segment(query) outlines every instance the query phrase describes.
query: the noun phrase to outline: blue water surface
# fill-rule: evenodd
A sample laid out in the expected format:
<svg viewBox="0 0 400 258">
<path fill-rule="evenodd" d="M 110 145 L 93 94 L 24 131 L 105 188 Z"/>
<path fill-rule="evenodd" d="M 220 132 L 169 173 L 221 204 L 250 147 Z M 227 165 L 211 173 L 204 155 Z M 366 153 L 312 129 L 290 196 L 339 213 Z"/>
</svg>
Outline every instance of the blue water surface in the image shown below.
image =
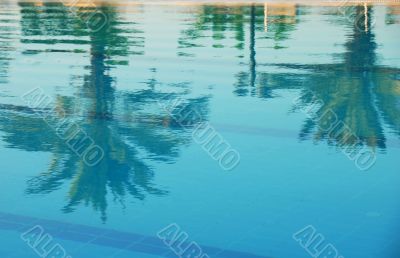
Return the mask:
<svg viewBox="0 0 400 258">
<path fill-rule="evenodd" d="M 30 247 L 20 235 L 37 225 L 53 238 L 43 250 L 50 251 L 58 242 L 71 257 L 155 258 L 160 257 L 201 257 L 174 253 L 194 241 L 201 248 L 202 258 L 269 257 L 355 257 L 400 258 L 400 165 L 400 9 L 397 5 L 313 6 L 290 4 L 217 5 L 207 4 L 130 4 L 126 2 L 81 6 L 59 2 L 25 1 L 1 1 L 0 9 L 0 257 L 54 257 Z M 167 246 L 156 234 L 173 223 L 188 237 L 179 248 Z M 324 239 L 320 244 L 308 242 L 305 248 L 292 236 L 309 225 Z M 233 150 L 239 163 L 229 169 L 221 163 L 224 151 Z M 205 126 L 212 129 L 211 137 L 201 143 L 195 133 Z M 91 25 L 88 16 L 99 12 L 106 20 Z M 322 250 L 330 243 L 338 253 L 326 256 Z M 84 156 L 93 144 L 101 151 Z M 82 135 L 74 137 L 71 128 L 77 128 Z M 81 143 L 81 139 L 90 139 L 91 146 Z M 40 102 L 45 96 L 49 102 Z"/>
</svg>

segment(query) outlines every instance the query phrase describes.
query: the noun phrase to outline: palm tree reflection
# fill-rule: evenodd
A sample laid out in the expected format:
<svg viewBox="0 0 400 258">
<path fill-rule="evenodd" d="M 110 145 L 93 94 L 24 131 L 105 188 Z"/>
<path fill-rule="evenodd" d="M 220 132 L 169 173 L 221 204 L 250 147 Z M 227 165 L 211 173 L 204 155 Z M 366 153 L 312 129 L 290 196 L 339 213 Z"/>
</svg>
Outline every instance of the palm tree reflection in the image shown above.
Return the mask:
<svg viewBox="0 0 400 258">
<path fill-rule="evenodd" d="M 120 35 L 127 32 L 121 28 L 118 16 L 112 7 L 101 7 L 101 11 L 107 15 L 109 20 L 108 25 L 98 32 L 91 32 L 82 27 L 80 34 L 88 33 L 90 37 L 90 59 L 89 74 L 85 76 L 83 85 L 75 97 L 58 96 L 55 103 L 58 109 L 66 111 L 71 121 L 73 121 L 103 149 L 104 157 L 99 164 L 93 167 L 88 166 L 68 148 L 65 144 L 43 120 L 35 116 L 33 110 L 18 106 L 3 105 L 0 110 L 8 119 L 1 120 L 0 129 L 6 134 L 5 139 L 12 147 L 33 151 L 52 152 L 52 160 L 47 171 L 29 180 L 27 194 L 41 194 L 53 192 L 69 182 L 68 200 L 63 209 L 64 212 L 73 212 L 79 204 L 90 206 L 101 214 L 102 220 L 106 221 L 107 198 L 109 194 L 117 201 L 122 203 L 129 196 L 142 201 L 148 195 L 162 196 L 168 194 L 168 191 L 153 183 L 154 172 L 149 163 L 154 162 L 172 162 L 179 154 L 179 147 L 190 142 L 190 134 L 185 127 L 175 124 L 169 114 L 160 111 L 158 102 L 167 102 L 175 98 L 185 99 L 184 93 L 169 94 L 157 90 L 155 85 L 162 84 L 153 78 L 148 84 L 148 89 L 135 92 L 121 92 L 114 87 L 115 79 L 109 75 L 113 66 L 127 63 L 127 61 L 114 62 L 119 58 L 126 57 L 129 53 L 129 38 Z M 186 99 L 186 103 L 199 111 L 205 120 L 208 97 L 194 99 Z M 37 24 L 26 16 L 23 19 L 25 34 L 30 32 L 29 24 Z M 48 36 L 40 26 L 33 29 L 38 30 L 44 35 Z M 61 19 L 72 19 L 67 12 Z M 135 55 L 142 52 L 134 50 Z M 152 71 L 156 75 L 156 68 Z M 26 8 L 35 8 L 33 5 Z M 25 42 L 31 44 L 36 42 Z"/>
<path fill-rule="evenodd" d="M 164 84 L 157 80 L 157 68 L 151 69 L 153 76 L 146 83 L 146 89 L 139 91 L 117 91 L 115 78 L 110 75 L 114 67 L 128 64 L 127 55 L 143 55 L 144 39 L 139 30 L 129 30 L 111 6 L 98 7 L 108 16 L 109 24 L 98 32 L 87 30 L 84 22 L 73 16 L 67 8 L 60 4 L 46 4 L 39 6 L 21 4 L 21 26 L 23 38 L 22 43 L 29 47 L 43 43 L 47 49 L 29 50 L 29 54 L 57 50 L 52 47 L 58 43 L 71 44 L 69 51 L 87 54 L 90 58 L 87 75 L 72 77 L 79 84 L 75 97 L 57 96 L 55 104 L 60 110 L 65 110 L 69 118 L 78 124 L 104 151 L 105 155 L 102 161 L 94 167 L 89 167 L 66 146 L 63 140 L 59 139 L 51 128 L 29 108 L 11 105 L 0 105 L 0 129 L 4 134 L 4 139 L 10 147 L 31 151 L 50 152 L 52 156 L 48 170 L 28 181 L 27 194 L 45 194 L 68 186 L 68 200 L 63 208 L 63 212 L 73 212 L 80 203 L 93 207 L 106 221 L 107 200 L 109 195 L 122 204 L 129 195 L 140 201 L 149 195 L 162 196 L 168 194 L 167 190 L 153 183 L 154 173 L 151 164 L 159 162 L 173 162 L 178 155 L 180 147 L 190 142 L 190 133 L 167 114 L 161 112 L 158 102 L 168 102 L 172 99 L 185 99 L 186 107 L 195 109 L 201 113 L 203 119 L 207 118 L 208 97 L 189 99 L 186 95 L 191 83 L 178 82 L 180 93 L 168 94 L 157 89 Z M 312 105 L 316 98 L 324 103 L 316 112 L 317 118 L 328 110 L 332 110 L 367 147 L 386 149 L 385 124 L 400 136 L 400 96 L 399 69 L 377 65 L 375 35 L 371 23 L 372 7 L 351 7 L 358 18 L 366 13 L 368 17 L 346 25 L 351 28 L 340 63 L 330 63 L 318 65 L 283 63 L 263 63 L 256 54 L 256 44 L 267 38 L 274 41 L 273 49 L 280 49 L 291 31 L 295 30 L 297 6 L 271 7 L 265 13 L 264 7 L 252 5 L 243 7 L 204 6 L 196 19 L 178 38 L 179 55 L 196 57 L 195 49 L 204 47 L 202 39 L 209 32 L 213 50 L 226 46 L 223 40 L 233 33 L 234 44 L 230 46 L 238 50 L 240 63 L 246 66 L 245 70 L 235 74 L 234 95 L 239 96 L 255 96 L 266 99 L 274 97 L 273 91 L 280 89 L 296 89 L 301 91 L 299 107 Z M 323 121 L 319 119 L 305 120 L 299 136 L 300 140 L 311 139 L 335 144 L 341 140 L 336 136 L 321 130 Z M 263 71 L 265 67 L 282 68 L 286 71 L 293 69 L 298 73 L 284 73 Z M 257 31 L 262 30 L 264 34 L 267 25 L 267 34 L 262 38 L 257 37 Z M 248 61 L 244 61 L 244 51 L 248 52 Z M 197 121 L 182 121 L 190 126 Z M 249 29 L 247 41 L 245 30 L 247 24 Z M 267 23 L 263 18 L 266 13 L 268 17 Z M 56 36 L 69 36 L 60 39 Z"/>
<path fill-rule="evenodd" d="M 9 3 L 3 1 L 0 5 L 0 18 L 1 16 L 0 23 L 0 84 L 8 83 L 8 73 L 10 62 L 13 59 L 10 56 L 10 52 L 16 50 L 12 45 L 12 40 L 14 40 L 16 36 L 15 29 L 16 31 L 16 25 L 12 15 L 12 11 L 9 10 L 14 7 Z"/>
<path fill-rule="evenodd" d="M 395 75 L 400 73 L 400 69 L 388 68 L 377 65 L 375 35 L 371 26 L 371 6 L 366 10 L 361 6 L 353 7 L 356 13 L 355 17 L 359 19 L 351 23 L 351 33 L 348 37 L 349 41 L 345 44 L 346 51 L 343 55 L 343 62 L 338 64 L 312 65 L 287 65 L 281 64 L 277 65 L 309 71 L 310 75 L 305 75 L 301 99 L 304 105 L 311 105 L 316 98 L 324 103 L 316 113 L 317 119 L 308 119 L 304 124 L 300 134 L 300 139 L 307 139 L 312 136 L 315 140 L 325 139 L 330 143 L 340 143 L 340 135 L 329 133 L 323 130 L 321 124 L 325 122 L 320 116 L 329 110 L 333 111 L 343 124 L 335 130 L 343 130 L 344 126 L 348 126 L 362 144 L 373 148 L 386 149 L 386 140 L 380 116 L 400 133 L 398 119 L 400 110 L 396 103 L 396 95 L 387 93 L 393 93 L 399 81 L 393 80 Z M 355 144 L 355 140 L 346 143 L 351 145 Z M 367 18 L 362 14 L 367 13 Z"/>
<path fill-rule="evenodd" d="M 273 98 L 275 90 L 282 89 L 297 89 L 302 91 L 300 107 L 313 105 L 313 100 L 318 99 L 324 103 L 317 112 L 317 119 L 310 119 L 306 120 L 298 137 L 303 140 L 312 138 L 317 141 L 326 140 L 330 145 L 340 142 L 340 135 L 323 131 L 321 125 L 324 121 L 318 118 L 328 110 L 332 111 L 338 116 L 338 120 L 349 126 L 352 132 L 357 135 L 361 143 L 372 148 L 386 149 L 386 140 L 384 132 L 384 122 L 400 135 L 399 78 L 400 69 L 390 68 L 377 65 L 375 36 L 372 21 L 372 7 L 367 5 L 344 6 L 342 14 L 337 12 L 337 6 L 327 10 L 336 10 L 334 22 L 349 30 L 348 40 L 345 46 L 346 50 L 342 57 L 341 63 L 315 65 L 280 63 L 264 63 L 257 58 L 256 44 L 265 44 L 264 40 L 274 41 L 273 49 L 280 49 L 285 47 L 283 43 L 289 38 L 289 34 L 294 30 L 299 19 L 295 17 L 300 13 L 307 12 L 307 8 L 291 4 L 266 4 L 262 6 L 253 5 L 241 7 L 215 6 L 208 6 L 203 8 L 191 29 L 183 31 L 183 36 L 179 42 L 184 42 L 181 46 L 188 54 L 190 48 L 204 47 L 200 42 L 201 38 L 207 35 L 207 31 L 213 31 L 212 36 L 209 41 L 213 42 L 214 47 L 227 47 L 231 43 L 223 40 L 229 37 L 236 40 L 239 52 L 238 57 L 248 56 L 248 62 L 241 61 L 240 65 L 246 65 L 246 70 L 237 73 L 234 94 L 238 96 L 256 96 L 262 98 Z M 288 72 L 273 72 L 265 71 L 265 67 L 274 69 L 279 68 Z M 393 14 L 395 9 L 390 8 L 390 21 L 394 21 Z M 229 32 L 234 32 L 238 37 L 230 36 Z M 249 45 L 248 50 L 243 47 L 245 43 Z M 242 29 L 248 26 L 248 33 Z M 249 40 L 244 40 L 247 33 Z M 347 144 L 354 145 L 351 141 Z M 305 71 L 300 75 L 299 71 Z M 292 68 L 295 72 L 291 73 Z"/>
</svg>

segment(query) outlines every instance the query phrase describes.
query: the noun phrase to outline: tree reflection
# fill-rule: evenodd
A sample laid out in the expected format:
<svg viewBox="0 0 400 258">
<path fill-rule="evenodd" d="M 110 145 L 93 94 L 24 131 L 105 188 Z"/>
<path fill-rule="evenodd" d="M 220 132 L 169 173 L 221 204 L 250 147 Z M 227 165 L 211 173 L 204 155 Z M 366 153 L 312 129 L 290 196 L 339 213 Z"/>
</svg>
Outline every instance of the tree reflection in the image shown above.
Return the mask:
<svg viewBox="0 0 400 258">
<path fill-rule="evenodd" d="M 122 203 L 129 196 L 142 201 L 148 195 L 162 196 L 168 194 L 168 191 L 153 183 L 154 172 L 149 163 L 154 162 L 173 162 L 179 154 L 179 147 L 190 142 L 190 134 L 188 129 L 174 123 L 169 114 L 161 111 L 158 102 L 168 102 L 172 99 L 182 99 L 202 114 L 202 119 L 206 118 L 208 97 L 189 99 L 185 97 L 186 92 L 170 94 L 160 91 L 154 86 L 163 84 L 152 78 L 148 83 L 148 88 L 138 92 L 120 92 L 114 86 L 116 80 L 110 74 L 113 66 L 128 63 L 122 60 L 115 62 L 131 53 L 138 54 L 143 53 L 136 49 L 131 52 L 128 47 L 135 46 L 127 35 L 115 10 L 111 7 L 101 6 L 101 11 L 107 15 L 109 22 L 103 29 L 97 32 L 88 31 L 85 27 L 78 27 L 79 35 L 88 34 L 90 41 L 81 44 L 90 44 L 90 59 L 89 74 L 84 76 L 84 80 L 75 97 L 58 96 L 55 103 L 57 110 L 65 110 L 69 119 L 75 123 L 103 149 L 104 157 L 98 165 L 91 167 L 86 165 L 81 158 L 74 154 L 44 121 L 35 115 L 33 110 L 21 106 L 3 105 L 0 110 L 7 119 L 0 119 L 0 130 L 5 133 L 4 139 L 11 147 L 32 151 L 52 152 L 52 158 L 47 171 L 29 180 L 27 194 L 45 194 L 59 189 L 68 183 L 68 203 L 63 207 L 63 212 L 73 212 L 79 204 L 90 206 L 101 214 L 102 220 L 106 220 L 107 199 L 110 195 L 114 200 Z M 54 28 L 46 31 L 46 24 L 36 23 L 37 16 L 22 16 L 24 34 L 39 33 L 44 36 L 54 35 Z M 68 13 L 64 13 L 65 7 L 57 5 L 65 15 L 50 18 L 45 16 L 40 18 L 52 21 L 56 19 L 73 20 Z M 45 9 L 48 7 L 22 6 L 22 13 L 36 12 L 35 8 Z M 51 26 L 65 23 L 56 20 Z M 30 41 L 25 44 L 32 44 L 36 41 Z M 156 68 L 152 72 L 156 75 Z"/>
<path fill-rule="evenodd" d="M 316 112 L 316 119 L 310 119 L 305 122 L 300 135 L 300 139 L 306 139 L 312 136 L 316 140 L 326 139 L 330 143 L 340 143 L 341 138 L 340 134 L 334 134 L 324 131 L 322 124 L 326 122 L 320 117 L 329 110 L 334 112 L 343 124 L 334 130 L 338 131 L 343 130 L 344 126 L 348 126 L 362 144 L 374 148 L 386 149 L 386 139 L 380 117 L 399 131 L 399 120 L 394 117 L 399 117 L 400 111 L 396 103 L 396 94 L 387 94 L 394 92 L 398 84 L 394 79 L 394 75 L 399 74 L 400 70 L 378 66 L 377 64 L 375 36 L 371 24 L 371 6 L 366 10 L 364 6 L 353 7 L 356 12 L 356 19 L 352 24 L 352 28 L 348 41 L 345 45 L 346 50 L 343 56 L 343 62 L 338 64 L 312 65 L 286 65 L 289 67 L 307 70 L 311 73 L 305 77 L 301 99 L 304 105 L 312 105 L 315 99 L 322 101 L 322 105 Z M 346 143 L 350 145 L 355 144 L 355 139 Z"/>
<path fill-rule="evenodd" d="M 296 89 L 301 90 L 301 106 L 311 106 L 316 98 L 324 103 L 316 113 L 316 119 L 308 119 L 304 124 L 299 136 L 303 140 L 312 138 L 317 141 L 325 140 L 330 144 L 336 144 L 341 140 L 340 135 L 327 132 L 321 129 L 324 121 L 319 118 L 329 110 L 334 112 L 340 121 L 351 129 L 358 137 L 361 143 L 372 148 L 386 149 L 386 140 L 384 132 L 384 122 L 399 134 L 399 74 L 400 70 L 377 65 L 376 47 L 373 24 L 372 7 L 367 4 L 341 7 L 342 13 L 336 12 L 333 20 L 348 31 L 347 41 L 341 63 L 331 63 L 316 65 L 278 63 L 272 64 L 266 64 L 257 58 L 256 47 L 267 41 L 274 41 L 273 49 L 280 49 L 285 47 L 284 43 L 294 29 L 298 20 L 297 15 L 301 12 L 308 11 L 293 4 L 266 4 L 262 6 L 253 5 L 236 7 L 228 6 L 206 6 L 201 9 L 194 24 L 188 30 L 184 30 L 179 41 L 181 48 L 185 50 L 187 55 L 196 56 L 188 50 L 206 46 L 202 38 L 208 37 L 214 48 L 238 46 L 239 53 L 238 57 L 242 59 L 248 55 L 248 61 L 239 63 L 247 68 L 235 74 L 234 94 L 238 96 L 256 96 L 262 98 L 273 98 L 275 90 L 282 89 Z M 268 72 L 260 68 L 268 67 L 274 69 L 278 68 L 289 72 Z M 390 7 L 390 15 L 395 14 L 394 8 Z M 290 73 L 291 68 L 298 73 Z M 346 143 L 351 145 L 355 143 L 350 141 Z M 300 75 L 298 71 L 306 72 Z M 395 19 L 390 16 L 390 21 Z M 210 37 L 207 32 L 212 32 Z M 235 33 L 233 38 L 231 33 Z M 248 49 L 243 48 L 247 45 Z"/>
<path fill-rule="evenodd" d="M 179 54 L 186 55 L 195 56 L 195 52 L 190 50 L 204 46 L 201 41 L 205 36 L 210 38 L 213 40 L 207 41 L 214 48 L 222 48 L 226 47 L 226 42 L 224 41 L 228 36 L 227 34 L 233 33 L 234 37 L 237 42 L 233 47 L 234 47 L 240 50 L 244 48 L 245 34 L 245 25 L 249 7 L 234 7 L 222 6 L 206 5 L 201 7 L 195 17 L 195 21 L 189 24 L 188 28 L 181 32 L 181 36 L 178 41 L 180 50 Z"/>
<path fill-rule="evenodd" d="M 152 164 L 160 162 L 173 162 L 178 156 L 180 147 L 190 142 L 190 131 L 174 121 L 171 115 L 161 111 L 160 103 L 183 98 L 187 108 L 195 109 L 201 113 L 203 120 L 207 117 L 208 97 L 189 99 L 187 95 L 190 84 L 177 82 L 181 91 L 169 94 L 160 90 L 165 84 L 157 79 L 157 66 L 152 69 L 152 77 L 146 83 L 146 88 L 139 91 L 121 91 L 116 88 L 116 79 L 111 75 L 114 67 L 128 65 L 128 55 L 143 55 L 145 40 L 138 29 L 129 29 L 113 7 L 107 6 L 98 7 L 108 16 L 109 24 L 98 32 L 89 31 L 84 22 L 73 14 L 68 7 L 55 3 L 39 6 L 21 3 L 21 19 L 22 41 L 28 50 L 23 54 L 37 54 L 47 51 L 60 51 L 54 47 L 60 43 L 72 46 L 61 50 L 85 55 L 90 59 L 86 74 L 72 77 L 73 83 L 77 84 L 75 97 L 57 96 L 55 103 L 58 110 L 65 110 L 69 119 L 79 125 L 104 151 L 104 159 L 94 167 L 89 167 L 58 138 L 50 127 L 28 107 L 0 104 L 0 128 L 9 147 L 32 151 L 50 152 L 52 156 L 48 170 L 28 181 L 27 194 L 46 194 L 64 187 L 68 187 L 68 200 L 63 208 L 63 212 L 72 212 L 81 204 L 93 207 L 106 221 L 106 213 L 109 197 L 122 203 L 130 196 L 142 201 L 147 195 L 162 196 L 168 194 L 167 190 L 155 184 Z M 324 131 L 322 115 L 330 110 L 359 138 L 362 144 L 373 149 L 386 149 L 385 125 L 400 135 L 400 70 L 378 65 L 374 30 L 371 26 L 372 7 L 355 6 L 350 8 L 358 18 L 366 14 L 363 19 L 348 22 L 345 28 L 350 28 L 341 62 L 315 65 L 286 63 L 265 64 L 256 53 L 257 46 L 264 40 L 273 40 L 273 49 L 281 49 L 296 25 L 297 6 L 261 6 L 252 5 L 237 7 L 215 6 L 203 6 L 193 22 L 182 32 L 178 41 L 178 55 L 196 57 L 196 48 L 211 47 L 216 51 L 220 48 L 231 47 L 238 51 L 239 69 L 235 76 L 234 95 L 239 96 L 254 96 L 265 99 L 274 97 L 274 89 L 298 89 L 301 93 L 299 107 L 313 105 L 316 98 L 323 103 L 316 111 L 316 119 L 305 120 L 299 135 L 300 140 L 312 139 L 334 144 L 341 142 L 340 135 Z M 265 67 L 296 71 L 298 73 L 262 71 Z M 191 125 L 197 121 L 183 121 L 183 125 Z M 38 45 L 43 45 L 47 48 L 34 49 Z M 0 63 L 4 58 L 0 54 Z M 261 38 L 259 31 L 264 33 Z M 350 145 L 355 142 L 345 142 Z"/>
<path fill-rule="evenodd" d="M 7 13 L 11 6 L 9 3 L 5 2 L 0 4 L 0 18 L 1 16 L 0 23 L 0 84 L 7 83 L 8 73 L 10 62 L 12 59 L 10 56 L 10 52 L 16 49 L 12 45 L 12 41 L 15 37 L 16 23 L 15 25 L 14 20 L 6 16 L 4 19 L 3 15 L 12 15 Z"/>
<path fill-rule="evenodd" d="M 297 22 L 296 17 L 297 9 L 298 7 L 294 4 L 266 4 L 263 6 L 256 6 L 252 5 L 250 10 L 249 29 L 249 60 L 248 62 L 249 70 L 240 72 L 235 76 L 237 80 L 234 93 L 238 96 L 248 96 L 246 95 L 256 96 L 262 98 L 272 98 L 273 94 L 269 85 L 276 80 L 276 73 L 272 77 L 267 73 L 261 72 L 257 72 L 256 49 L 256 41 L 267 40 L 272 40 L 274 43 L 273 49 L 277 49 L 286 48 L 281 44 L 289 38 L 289 34 L 294 30 Z M 262 31 L 262 35 L 256 38 L 256 31 Z M 282 77 L 278 78 L 279 84 L 287 79 Z M 264 17 L 264 19 L 260 19 L 260 17 Z"/>
<path fill-rule="evenodd" d="M 194 22 L 190 24 L 189 28 L 182 31 L 181 36 L 178 40 L 179 48 L 179 55 L 186 56 L 196 57 L 196 49 L 206 47 L 208 43 L 214 48 L 220 48 L 233 47 L 238 50 L 237 58 L 242 59 L 248 54 L 248 62 L 239 62 L 248 69 L 238 72 L 235 76 L 236 80 L 234 93 L 238 96 L 258 96 L 264 98 L 268 98 L 272 97 L 271 89 L 262 86 L 267 79 L 265 75 L 257 72 L 256 49 L 256 42 L 262 40 L 272 40 L 274 44 L 273 48 L 278 49 L 286 47 L 281 44 L 289 37 L 290 32 L 294 30 L 297 21 L 296 16 L 298 7 L 294 4 L 273 4 L 257 5 L 253 4 L 248 6 L 228 6 L 222 5 L 202 6 L 196 17 Z M 256 33 L 257 31 L 262 31 L 262 35 Z M 204 38 L 209 39 L 204 42 Z M 247 44 L 248 49 L 244 48 Z"/>
</svg>

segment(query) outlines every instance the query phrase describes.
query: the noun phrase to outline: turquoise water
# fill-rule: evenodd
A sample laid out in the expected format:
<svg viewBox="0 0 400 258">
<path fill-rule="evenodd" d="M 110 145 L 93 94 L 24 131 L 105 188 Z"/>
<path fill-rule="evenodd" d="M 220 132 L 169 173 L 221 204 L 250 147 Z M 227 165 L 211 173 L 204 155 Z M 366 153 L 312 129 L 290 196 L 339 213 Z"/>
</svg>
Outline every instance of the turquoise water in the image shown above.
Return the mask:
<svg viewBox="0 0 400 258">
<path fill-rule="evenodd" d="M 46 251 L 38 254 L 19 235 L 37 224 L 54 239 L 44 250 L 59 242 L 70 257 L 180 257 L 156 236 L 159 231 L 175 222 L 189 237 L 181 247 L 194 240 L 209 257 L 382 257 L 386 258 L 399 257 L 400 207 L 399 195 L 400 113 L 400 14 L 397 6 L 349 6 L 344 8 L 294 5 L 215 6 L 211 5 L 101 5 L 96 11 L 108 17 L 105 26 L 87 27 L 87 16 L 93 9 L 72 7 L 57 3 L 34 4 L 1 1 L 0 6 L 0 184 L 0 257 L 45 257 Z M 215 136 L 236 153 L 230 162 L 221 162 L 222 156 L 210 150 L 211 141 L 199 141 L 200 125 L 212 127 Z M 325 240 L 304 248 L 292 235 L 311 224 Z M 77 149 L 70 141 L 68 128 L 76 128 L 94 144 Z M 330 242 L 337 249 L 338 256 L 320 253 Z M 98 146 L 98 151 L 86 156 L 90 146 Z M 32 94 L 49 102 L 39 104 Z"/>
</svg>

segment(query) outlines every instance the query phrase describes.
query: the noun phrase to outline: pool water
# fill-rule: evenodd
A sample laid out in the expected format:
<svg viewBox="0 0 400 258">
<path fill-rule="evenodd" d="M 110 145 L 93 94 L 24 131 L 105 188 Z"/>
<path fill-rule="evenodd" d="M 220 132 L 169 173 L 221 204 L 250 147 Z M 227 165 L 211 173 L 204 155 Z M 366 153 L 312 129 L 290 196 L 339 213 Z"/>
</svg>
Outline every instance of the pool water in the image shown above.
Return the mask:
<svg viewBox="0 0 400 258">
<path fill-rule="evenodd" d="M 149 257 L 219 257 L 223 258 L 280 257 L 371 257 L 400 258 L 400 165 L 400 5 L 312 5 L 268 3 L 242 4 L 159 3 L 155 4 L 119 1 L 91 6 L 64 1 L 53 2 L 33 1 L 1 1 L 0 6 L 0 199 L 0 257 Z M 50 237 L 40 242 L 31 232 L 35 231 Z M 53 249 L 58 243 L 64 249 L 57 254 Z M 90 22 L 92 12 L 99 14 L 95 22 Z"/>
</svg>

